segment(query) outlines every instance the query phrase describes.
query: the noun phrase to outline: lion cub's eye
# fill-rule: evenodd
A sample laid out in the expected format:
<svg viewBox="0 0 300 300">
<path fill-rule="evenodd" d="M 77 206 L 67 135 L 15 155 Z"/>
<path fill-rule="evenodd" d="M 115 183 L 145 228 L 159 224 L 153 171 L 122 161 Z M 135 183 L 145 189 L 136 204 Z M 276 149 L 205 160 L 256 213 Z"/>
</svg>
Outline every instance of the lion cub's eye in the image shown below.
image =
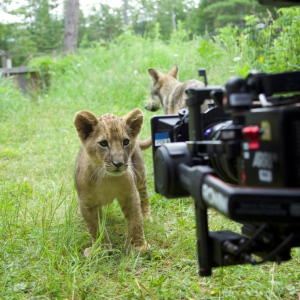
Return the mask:
<svg viewBox="0 0 300 300">
<path fill-rule="evenodd" d="M 124 139 L 123 142 L 124 147 L 125 146 L 129 144 L 130 140 L 128 139 Z"/>
<path fill-rule="evenodd" d="M 108 147 L 108 141 L 104 140 L 102 141 L 100 141 L 99 144 L 101 147 Z"/>
</svg>

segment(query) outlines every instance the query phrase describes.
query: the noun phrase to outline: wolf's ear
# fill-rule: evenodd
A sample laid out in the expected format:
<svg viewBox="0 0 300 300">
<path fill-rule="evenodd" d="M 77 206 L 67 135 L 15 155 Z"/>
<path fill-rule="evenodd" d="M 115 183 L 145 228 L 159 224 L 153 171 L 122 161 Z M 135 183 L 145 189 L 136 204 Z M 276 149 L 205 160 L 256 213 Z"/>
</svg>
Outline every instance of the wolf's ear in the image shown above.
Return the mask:
<svg viewBox="0 0 300 300">
<path fill-rule="evenodd" d="M 178 66 L 176 63 L 168 73 L 168 75 L 169 75 L 175 78 L 176 79 L 178 79 L 179 69 L 178 70 Z"/>
<path fill-rule="evenodd" d="M 149 68 L 148 71 L 149 75 L 151 76 L 154 83 L 154 84 L 158 82 L 162 79 L 162 72 L 161 74 L 158 70 L 151 68 Z"/>
<path fill-rule="evenodd" d="M 94 127 L 97 125 L 98 121 L 97 117 L 91 112 L 87 110 L 83 110 L 76 113 L 73 122 L 80 140 L 83 142 L 89 137 L 94 130 Z"/>
<path fill-rule="evenodd" d="M 139 109 L 137 108 L 127 114 L 123 117 L 126 123 L 129 128 L 129 134 L 134 137 L 137 137 L 141 130 L 143 122 L 143 112 Z"/>
</svg>

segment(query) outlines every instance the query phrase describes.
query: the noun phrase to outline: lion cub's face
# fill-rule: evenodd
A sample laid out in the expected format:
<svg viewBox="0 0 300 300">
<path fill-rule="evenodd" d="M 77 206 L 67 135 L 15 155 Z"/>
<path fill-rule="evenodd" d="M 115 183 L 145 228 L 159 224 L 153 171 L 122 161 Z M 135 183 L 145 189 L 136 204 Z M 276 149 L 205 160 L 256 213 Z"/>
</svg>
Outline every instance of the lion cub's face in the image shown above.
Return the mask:
<svg viewBox="0 0 300 300">
<path fill-rule="evenodd" d="M 135 146 L 137 137 L 141 130 L 143 119 L 143 114 L 140 109 L 136 109 L 123 117 L 119 117 L 109 113 L 101 116 L 97 118 L 94 114 L 86 110 L 79 111 L 75 116 L 74 123 L 78 135 L 81 141 L 83 147 L 93 162 L 97 170 L 96 174 L 97 178 L 102 177 L 105 175 L 118 176 L 123 175 L 130 165 L 130 157 Z"/>
</svg>

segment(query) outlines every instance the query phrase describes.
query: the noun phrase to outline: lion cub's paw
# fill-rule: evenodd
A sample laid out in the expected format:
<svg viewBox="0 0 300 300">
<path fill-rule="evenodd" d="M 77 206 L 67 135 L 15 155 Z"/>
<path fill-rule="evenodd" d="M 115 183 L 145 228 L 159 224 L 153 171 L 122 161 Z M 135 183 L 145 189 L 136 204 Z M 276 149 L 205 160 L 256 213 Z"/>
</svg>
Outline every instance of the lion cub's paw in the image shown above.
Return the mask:
<svg viewBox="0 0 300 300">
<path fill-rule="evenodd" d="M 84 253 L 84 257 L 86 258 L 90 256 L 92 249 L 92 247 L 89 247 L 85 249 L 83 255 Z"/>
<path fill-rule="evenodd" d="M 131 243 L 127 241 L 125 245 L 126 253 L 129 254 L 134 247 L 136 253 L 137 252 L 144 252 L 148 250 L 150 250 L 151 246 L 145 241 L 144 241 L 141 243 L 137 244 Z"/>
<path fill-rule="evenodd" d="M 153 223 L 153 219 L 151 215 L 149 214 L 145 216 L 144 215 L 144 220 L 146 220 L 150 222 L 151 223 Z"/>
<path fill-rule="evenodd" d="M 151 247 L 150 244 L 148 244 L 145 240 L 141 245 L 131 245 L 128 247 L 127 248 L 128 253 L 132 250 L 133 246 L 134 246 L 135 252 L 145 252 L 149 250 L 150 250 Z"/>
<path fill-rule="evenodd" d="M 143 252 L 147 251 L 151 249 L 151 245 L 149 244 L 145 241 L 144 241 L 143 245 L 139 246 L 135 246 L 135 250 L 138 251 Z"/>
<path fill-rule="evenodd" d="M 89 247 L 84 250 L 84 254 L 83 252 L 85 258 L 89 257 L 94 247 L 96 247 L 96 248 L 98 247 L 93 245 L 92 247 Z M 99 249 L 107 250 L 111 255 L 112 245 L 110 244 L 102 244 L 100 248 Z"/>
</svg>

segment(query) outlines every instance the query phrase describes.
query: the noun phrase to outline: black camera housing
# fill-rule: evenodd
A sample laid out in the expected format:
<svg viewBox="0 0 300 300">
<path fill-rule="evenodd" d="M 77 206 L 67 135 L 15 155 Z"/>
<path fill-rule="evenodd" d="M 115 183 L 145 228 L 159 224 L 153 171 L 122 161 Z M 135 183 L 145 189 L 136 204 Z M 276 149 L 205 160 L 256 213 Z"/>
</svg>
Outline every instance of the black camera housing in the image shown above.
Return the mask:
<svg viewBox="0 0 300 300">
<path fill-rule="evenodd" d="M 179 115 L 158 116 L 152 117 L 151 124 L 153 146 L 155 191 L 169 198 L 191 196 L 195 199 L 198 257 L 201 276 L 209 276 L 213 267 L 247 263 L 258 264 L 269 260 L 278 262 L 290 259 L 290 248 L 300 246 L 300 106 L 299 102 L 300 82 L 300 72 L 292 72 L 272 75 L 252 72 L 246 79 L 236 78 L 229 80 L 225 87 L 209 86 L 199 89 L 187 90 L 187 109 L 180 110 Z M 242 224 L 242 235 L 229 231 L 209 232 L 207 212 L 208 207 L 212 207 L 227 217 Z M 200 107 L 206 99 L 214 98 L 216 106 L 204 113 L 200 113 Z M 252 253 L 263 258 L 259 261 L 253 260 Z"/>
</svg>

